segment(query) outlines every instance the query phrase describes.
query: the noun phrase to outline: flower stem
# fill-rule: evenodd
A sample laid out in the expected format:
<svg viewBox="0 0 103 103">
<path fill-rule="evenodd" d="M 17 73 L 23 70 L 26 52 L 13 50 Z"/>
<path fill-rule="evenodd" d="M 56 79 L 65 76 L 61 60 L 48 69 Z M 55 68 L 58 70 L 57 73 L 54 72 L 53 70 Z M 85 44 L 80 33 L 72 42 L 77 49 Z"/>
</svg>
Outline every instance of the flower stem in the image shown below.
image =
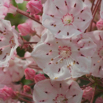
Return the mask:
<svg viewBox="0 0 103 103">
<path fill-rule="evenodd" d="M 29 103 L 35 103 L 33 102 L 20 97 L 18 97 L 18 99 L 24 102 Z"/>
<path fill-rule="evenodd" d="M 90 83 L 86 85 L 81 87 L 82 89 L 86 89 L 85 88 L 94 84 L 94 82 L 90 82 Z"/>
<path fill-rule="evenodd" d="M 41 25 L 43 24 L 37 20 L 33 17 L 32 17 L 27 13 L 26 12 L 21 10 L 17 8 L 16 12 L 25 16 L 33 20 Z"/>
<path fill-rule="evenodd" d="M 89 31 L 93 30 L 92 29 L 92 24 L 93 22 L 97 11 L 100 6 L 101 2 L 101 0 L 98 0 L 92 13 L 93 13 L 93 18 L 91 22 Z"/>
<path fill-rule="evenodd" d="M 92 0 L 92 5 L 91 10 L 93 14 L 93 9 L 95 0 Z"/>
<path fill-rule="evenodd" d="M 92 96 L 92 98 L 90 102 L 90 103 L 94 103 L 93 102 L 95 95 L 96 91 L 96 87 L 95 86 L 94 92 Z"/>
<path fill-rule="evenodd" d="M 33 99 L 32 96 L 27 95 L 23 93 L 19 93 L 20 95 L 28 98 Z"/>
<path fill-rule="evenodd" d="M 24 44 L 37 44 L 39 42 L 24 42 Z"/>
</svg>

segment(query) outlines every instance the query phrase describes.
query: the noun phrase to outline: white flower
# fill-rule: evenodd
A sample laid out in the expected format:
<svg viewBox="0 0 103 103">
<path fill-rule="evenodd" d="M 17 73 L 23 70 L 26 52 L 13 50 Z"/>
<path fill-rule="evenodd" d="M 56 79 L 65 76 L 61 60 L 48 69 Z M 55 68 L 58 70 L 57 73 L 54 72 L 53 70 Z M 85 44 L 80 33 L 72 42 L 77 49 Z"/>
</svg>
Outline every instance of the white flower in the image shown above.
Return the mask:
<svg viewBox="0 0 103 103">
<path fill-rule="evenodd" d="M 97 46 L 96 51 L 95 51 L 93 56 L 90 58 L 92 58 L 92 62 L 91 71 L 92 75 L 96 77 L 100 77 L 103 78 L 103 31 L 99 30 L 96 31 L 90 32 L 89 32 L 86 34 L 84 35 L 88 37 L 88 36 L 91 37 L 94 42 Z"/>
<path fill-rule="evenodd" d="M 37 83 L 36 84 L 34 87 L 33 95 L 33 99 L 35 103 L 80 103 L 82 98 L 82 91 L 76 82 L 72 80 L 60 81 L 61 82 L 56 81 L 52 81 L 48 79 L 46 80 L 44 80 Z"/>
<path fill-rule="evenodd" d="M 0 67 L 5 66 L 7 66 L 8 61 L 10 60 L 14 53 L 19 44 L 18 41 L 18 34 L 16 30 L 12 28 L 10 22 L 6 20 L 0 19 Z"/>
<path fill-rule="evenodd" d="M 76 42 L 75 39 L 75 38 L 71 39 L 58 39 L 53 36 L 47 29 L 44 34 L 41 39 L 41 40 L 35 47 L 31 55 L 34 59 L 36 63 L 37 63 L 39 67 L 43 69 L 43 71 L 49 75 L 51 79 L 56 79 L 61 80 L 72 77 L 75 78 L 76 78 L 83 75 L 90 73 L 91 62 L 91 58 L 90 58 L 93 54 L 95 52 L 96 46 L 89 37 L 89 39 L 77 39 L 76 40 L 79 40 Z"/>
<path fill-rule="evenodd" d="M 43 19 L 42 21 L 43 25 L 51 31 L 55 36 L 55 37 L 60 38 L 69 38 L 76 35 L 83 33 L 88 27 L 90 24 L 91 18 L 92 20 L 92 15 L 90 6 L 87 6 L 87 3 L 83 2 L 83 0 L 47 0 L 45 4 L 44 5 L 43 15 Z"/>
<path fill-rule="evenodd" d="M 5 18 L 5 17 L 7 14 L 9 10 L 10 2 L 12 0 L 0 0 L 0 18 L 3 18 L 1 19 Z"/>
</svg>

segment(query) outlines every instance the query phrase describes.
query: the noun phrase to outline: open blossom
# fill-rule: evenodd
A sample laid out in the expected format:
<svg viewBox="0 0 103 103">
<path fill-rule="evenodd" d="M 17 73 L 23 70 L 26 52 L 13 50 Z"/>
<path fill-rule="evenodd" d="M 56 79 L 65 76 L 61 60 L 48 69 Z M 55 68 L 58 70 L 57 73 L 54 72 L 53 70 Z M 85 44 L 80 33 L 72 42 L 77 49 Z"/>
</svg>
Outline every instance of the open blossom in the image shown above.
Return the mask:
<svg viewBox="0 0 103 103">
<path fill-rule="evenodd" d="M 41 0 L 30 0 L 27 4 L 27 8 L 28 10 L 32 15 L 37 14 L 42 12 L 42 7 Z"/>
<path fill-rule="evenodd" d="M 37 83 L 36 84 L 34 87 L 33 95 L 33 99 L 35 103 L 80 103 L 82 98 L 82 91 L 76 82 L 71 80 L 61 81 L 60 82 L 56 81 L 52 81 L 48 79 L 46 80 L 44 80 Z"/>
<path fill-rule="evenodd" d="M 18 41 L 18 34 L 16 30 L 12 27 L 11 26 L 10 22 L 6 20 L 0 19 L 0 66 L 7 66 L 9 60 L 10 60 L 14 53 L 19 44 Z"/>
<path fill-rule="evenodd" d="M 3 18 L 1 19 L 5 18 L 5 17 L 7 14 L 9 10 L 10 2 L 12 0 L 0 0 L 0 18 Z"/>
<path fill-rule="evenodd" d="M 0 70 L 0 83 L 3 84 L 10 84 L 10 81 L 12 83 L 13 82 L 17 82 L 21 80 L 21 79 L 24 75 L 24 70 L 29 63 L 26 61 L 20 59 L 16 57 L 14 57 L 16 58 L 12 60 L 12 58 L 9 62 L 9 66 L 7 67 L 1 67 Z"/>
<path fill-rule="evenodd" d="M 89 32 L 85 34 L 85 36 L 89 37 L 87 36 L 91 37 L 94 42 L 97 46 L 96 51 L 95 51 L 93 56 L 91 57 L 92 61 L 91 70 L 91 74 L 96 77 L 100 77 L 103 78 L 103 31 L 101 30 L 96 30 L 98 31 Z"/>
<path fill-rule="evenodd" d="M 55 36 L 55 37 L 60 38 L 69 38 L 76 35 L 83 33 L 87 28 L 90 24 L 90 22 L 92 18 L 92 14 L 89 6 L 87 6 L 87 4 L 81 0 L 47 0 L 45 4 L 44 5 L 43 15 L 43 19 L 42 21 L 43 25 L 51 31 Z"/>
<path fill-rule="evenodd" d="M 49 75 L 51 79 L 56 79 L 61 80 L 72 77 L 75 78 L 76 78 L 85 74 L 86 74 L 90 73 L 91 61 L 90 57 L 92 56 L 95 51 L 96 46 L 89 37 L 89 39 L 81 39 L 76 43 L 72 41 L 74 40 L 68 39 L 58 39 L 53 36 L 47 29 L 44 34 L 41 39 L 41 40 L 36 46 L 31 54 L 35 61 L 38 65 L 39 67 L 43 69 L 43 71 Z"/>
</svg>

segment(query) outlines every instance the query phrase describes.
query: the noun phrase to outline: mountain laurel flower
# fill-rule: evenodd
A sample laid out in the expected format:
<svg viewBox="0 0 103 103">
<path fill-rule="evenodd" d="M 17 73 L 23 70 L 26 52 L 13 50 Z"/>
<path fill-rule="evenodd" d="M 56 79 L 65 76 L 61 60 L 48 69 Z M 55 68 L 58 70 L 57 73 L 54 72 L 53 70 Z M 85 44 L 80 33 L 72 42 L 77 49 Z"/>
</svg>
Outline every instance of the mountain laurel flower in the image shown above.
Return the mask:
<svg viewBox="0 0 103 103">
<path fill-rule="evenodd" d="M 42 12 L 42 5 L 41 0 L 32 0 L 27 3 L 27 8 L 28 10 L 32 15 L 37 14 Z"/>
<path fill-rule="evenodd" d="M 103 30 L 103 19 L 100 19 L 96 24 L 96 25 L 99 30 Z"/>
<path fill-rule="evenodd" d="M 84 35 L 91 38 L 92 38 L 93 42 L 97 45 L 96 51 L 95 51 L 93 56 L 92 54 L 91 60 L 92 60 L 91 64 L 92 62 L 91 69 L 91 73 L 93 76 L 103 78 L 103 31 L 101 30 L 97 30 L 95 31 L 89 32 Z"/>
<path fill-rule="evenodd" d="M 28 68 L 26 68 L 24 72 L 25 74 L 26 79 L 33 80 L 35 76 L 36 72 L 32 69 Z"/>
<path fill-rule="evenodd" d="M 80 39 L 77 43 L 70 39 L 58 39 L 53 36 L 48 30 L 46 30 L 41 38 L 41 40 L 35 47 L 31 55 L 40 68 L 42 68 L 45 73 L 52 79 L 56 79 L 61 80 L 72 77 L 75 78 L 79 77 L 83 75 L 88 74 L 90 73 L 91 61 L 91 57 L 95 51 L 96 47 L 96 44 L 90 39 L 92 38 L 84 39 Z"/>
<path fill-rule="evenodd" d="M 16 59 L 11 59 L 9 62 L 9 66 L 5 67 L 0 67 L 0 75 L 1 73 L 0 78 L 0 83 L 6 84 L 4 83 L 9 84 L 11 82 L 17 82 L 21 80 L 21 79 L 24 75 L 24 69 L 25 69 L 27 64 L 29 64 L 24 60 L 22 60 L 16 57 L 14 58 Z"/>
<path fill-rule="evenodd" d="M 82 91 L 78 84 L 74 81 L 73 80 L 59 81 L 54 81 L 47 79 L 48 80 L 44 80 L 39 82 L 35 84 L 33 94 L 33 99 L 35 103 L 81 103 L 82 95 Z"/>
<path fill-rule="evenodd" d="M 45 79 L 47 78 L 43 75 L 45 74 L 38 74 L 36 75 L 35 75 L 34 79 L 36 83 Z"/>
<path fill-rule="evenodd" d="M 7 14 L 9 10 L 10 2 L 12 0 L 0 0 L 0 19 L 4 19 Z"/>
<path fill-rule="evenodd" d="M 18 34 L 16 30 L 12 27 L 11 26 L 10 22 L 6 20 L 0 19 L 0 67 L 5 66 L 9 65 L 8 64 L 8 62 L 12 57 L 13 56 L 16 49 L 19 45 L 18 38 Z"/>
<path fill-rule="evenodd" d="M 4 101 L 13 97 L 14 97 L 14 93 L 12 89 L 12 88 L 5 86 L 4 88 L 0 88 L 0 98 L 4 100 Z"/>
<path fill-rule="evenodd" d="M 82 1 L 84 0 L 47 0 L 45 4 L 44 4 L 42 24 L 52 32 L 55 36 L 55 37 L 60 38 L 69 38 L 76 35 L 83 33 L 88 27 L 90 24 L 91 19 L 92 21 L 92 17 L 91 8 L 84 2 Z"/>
</svg>

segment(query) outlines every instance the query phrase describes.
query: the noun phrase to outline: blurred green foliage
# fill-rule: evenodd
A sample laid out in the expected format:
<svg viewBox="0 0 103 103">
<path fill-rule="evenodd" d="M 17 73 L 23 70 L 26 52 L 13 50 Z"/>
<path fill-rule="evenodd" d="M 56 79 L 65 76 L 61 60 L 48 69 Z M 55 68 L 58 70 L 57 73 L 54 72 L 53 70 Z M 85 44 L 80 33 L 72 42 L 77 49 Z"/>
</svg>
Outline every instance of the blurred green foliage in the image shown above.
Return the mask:
<svg viewBox="0 0 103 103">
<path fill-rule="evenodd" d="M 27 18 L 28 17 L 26 17 L 22 15 L 17 13 L 14 15 L 10 13 L 9 12 L 5 19 L 10 21 L 12 26 L 15 25 L 16 29 L 17 29 L 18 24 L 24 23 Z M 25 11 L 26 11 L 26 6 L 27 2 L 26 1 L 21 4 L 18 4 L 14 1 L 16 0 L 12 0 L 12 4 L 16 7 L 17 7 L 22 10 Z"/>
</svg>

